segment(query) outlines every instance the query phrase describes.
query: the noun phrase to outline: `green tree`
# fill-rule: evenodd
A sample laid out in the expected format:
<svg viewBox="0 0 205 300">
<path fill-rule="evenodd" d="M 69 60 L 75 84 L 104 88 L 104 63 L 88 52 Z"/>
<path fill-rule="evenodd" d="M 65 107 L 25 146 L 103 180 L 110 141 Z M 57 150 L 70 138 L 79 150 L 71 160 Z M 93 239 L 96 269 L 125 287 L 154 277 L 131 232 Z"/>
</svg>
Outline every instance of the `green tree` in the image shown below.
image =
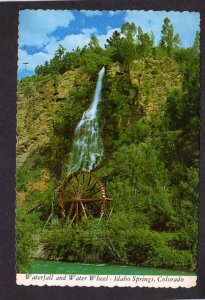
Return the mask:
<svg viewBox="0 0 205 300">
<path fill-rule="evenodd" d="M 138 29 L 137 44 L 138 54 L 140 58 L 149 57 L 153 55 L 154 45 L 154 39 L 153 34 L 149 35 L 148 33 L 144 33 L 141 27 L 139 25 Z"/>
<path fill-rule="evenodd" d="M 195 37 L 194 44 L 193 42 L 193 47 L 192 47 L 195 53 L 199 54 L 200 50 L 200 33 L 201 32 L 197 31 Z"/>
<path fill-rule="evenodd" d="M 121 35 L 119 31 L 115 30 L 112 35 L 111 37 L 106 40 L 107 42 L 106 48 L 111 47 L 117 47 L 119 43 L 119 42 L 121 39 Z"/>
<path fill-rule="evenodd" d="M 169 18 L 168 17 L 164 19 L 164 21 L 161 32 L 162 34 L 162 36 L 160 42 L 160 46 L 164 52 L 166 54 L 171 57 L 173 57 L 174 51 L 175 48 L 179 46 L 180 42 L 180 39 L 178 34 L 174 35 L 174 29 Z"/>
<path fill-rule="evenodd" d="M 121 26 L 121 34 L 125 36 L 125 38 L 130 40 L 133 41 L 134 41 L 135 36 L 137 31 L 135 24 L 132 22 L 131 24 L 127 22 L 125 23 Z"/>
<path fill-rule="evenodd" d="M 174 49 L 180 48 L 179 47 L 181 44 L 181 40 L 179 34 L 177 33 L 174 37 L 173 43 Z"/>
<path fill-rule="evenodd" d="M 16 267 L 17 273 L 22 273 L 26 272 L 27 269 L 31 262 L 31 256 L 32 252 L 36 249 L 37 245 L 36 237 L 39 233 L 39 231 L 41 224 L 40 220 L 38 215 L 30 215 L 22 208 L 17 208 L 16 211 Z"/>
<path fill-rule="evenodd" d="M 95 50 L 99 48 L 100 48 L 100 46 L 98 38 L 94 35 L 90 37 L 92 38 L 91 39 L 88 45 L 91 50 Z"/>
<path fill-rule="evenodd" d="M 53 57 L 56 57 L 60 60 L 62 60 L 64 55 L 65 55 L 65 52 L 66 48 L 65 48 L 61 45 L 59 45 L 57 50 L 55 52 L 55 56 Z"/>
</svg>

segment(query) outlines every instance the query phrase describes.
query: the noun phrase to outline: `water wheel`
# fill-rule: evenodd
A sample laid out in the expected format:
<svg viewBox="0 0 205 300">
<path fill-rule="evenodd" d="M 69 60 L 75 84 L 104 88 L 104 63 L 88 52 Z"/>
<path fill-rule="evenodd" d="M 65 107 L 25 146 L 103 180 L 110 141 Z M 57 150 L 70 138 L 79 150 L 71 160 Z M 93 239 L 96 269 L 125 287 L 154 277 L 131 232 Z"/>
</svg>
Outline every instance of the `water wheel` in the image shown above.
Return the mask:
<svg viewBox="0 0 205 300">
<path fill-rule="evenodd" d="M 90 214 L 91 216 L 101 218 L 107 210 L 111 213 L 111 199 L 105 197 L 105 190 L 103 185 L 100 181 L 93 173 L 85 171 L 80 171 L 72 174 L 66 178 L 63 184 L 60 189 L 59 194 L 59 206 L 62 218 L 64 219 L 68 218 L 77 224 L 83 216 L 87 218 Z"/>
</svg>

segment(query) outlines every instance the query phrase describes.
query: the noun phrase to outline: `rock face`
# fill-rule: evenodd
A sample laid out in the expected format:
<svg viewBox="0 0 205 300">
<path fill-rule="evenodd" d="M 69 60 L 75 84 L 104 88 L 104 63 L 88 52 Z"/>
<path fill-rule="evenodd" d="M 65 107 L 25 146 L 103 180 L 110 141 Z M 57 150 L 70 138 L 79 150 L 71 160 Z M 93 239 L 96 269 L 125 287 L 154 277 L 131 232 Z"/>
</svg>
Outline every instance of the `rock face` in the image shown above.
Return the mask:
<svg viewBox="0 0 205 300">
<path fill-rule="evenodd" d="M 42 78 L 36 77 L 27 78 L 23 80 L 18 84 L 17 105 L 17 167 L 21 165 L 25 162 L 28 156 L 42 145 L 47 142 L 49 138 L 49 134 L 52 130 L 52 120 L 58 110 L 63 104 L 64 100 L 69 100 L 69 96 L 74 86 L 80 81 L 86 83 L 88 78 L 80 69 L 68 71 L 62 75 L 48 75 Z"/>
<path fill-rule="evenodd" d="M 181 82 L 182 78 L 179 72 L 178 65 L 172 59 L 168 58 L 161 59 L 161 60 L 150 58 L 151 59 L 139 60 L 134 60 L 131 65 L 129 70 L 130 78 L 133 89 L 138 91 L 134 97 L 134 103 L 138 104 L 139 109 L 143 111 L 143 119 L 149 119 L 153 117 L 160 117 L 162 113 L 163 115 L 164 105 L 166 102 L 168 96 L 175 90 L 181 90 Z M 108 72 L 109 76 L 114 78 L 121 77 L 123 81 L 123 73 L 120 69 L 120 67 L 118 64 L 114 64 Z M 130 95 L 132 97 L 134 96 Z"/>
<path fill-rule="evenodd" d="M 139 87 L 138 88 L 139 105 L 143 108 L 144 118 L 156 117 L 162 115 L 164 108 L 164 104 L 166 103 L 167 97 L 172 91 L 177 89 L 181 89 L 181 76 L 179 72 L 177 64 L 167 57 L 166 59 L 161 60 L 151 59 L 143 61 L 134 61 L 130 70 L 130 73 L 133 86 Z"/>
</svg>

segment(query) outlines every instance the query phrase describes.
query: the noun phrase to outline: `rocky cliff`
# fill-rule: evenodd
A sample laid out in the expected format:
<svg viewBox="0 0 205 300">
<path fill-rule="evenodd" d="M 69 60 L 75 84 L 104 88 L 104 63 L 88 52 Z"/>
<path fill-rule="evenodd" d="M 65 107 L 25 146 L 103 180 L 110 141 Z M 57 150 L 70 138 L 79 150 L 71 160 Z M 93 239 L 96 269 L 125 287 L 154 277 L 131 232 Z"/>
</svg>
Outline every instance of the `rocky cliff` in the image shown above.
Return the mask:
<svg viewBox="0 0 205 300">
<path fill-rule="evenodd" d="M 17 111 L 18 109 L 17 118 L 17 167 L 24 163 L 28 156 L 45 143 L 48 142 L 48 137 L 52 130 L 52 121 L 55 116 L 55 113 L 58 111 L 65 101 L 69 101 L 69 96 L 74 86 L 78 85 L 79 80 L 80 82 L 86 85 L 88 78 L 80 69 L 75 70 L 71 70 L 61 75 L 48 75 L 44 77 L 33 77 L 27 78 L 19 82 L 18 86 L 17 103 Z"/>
</svg>

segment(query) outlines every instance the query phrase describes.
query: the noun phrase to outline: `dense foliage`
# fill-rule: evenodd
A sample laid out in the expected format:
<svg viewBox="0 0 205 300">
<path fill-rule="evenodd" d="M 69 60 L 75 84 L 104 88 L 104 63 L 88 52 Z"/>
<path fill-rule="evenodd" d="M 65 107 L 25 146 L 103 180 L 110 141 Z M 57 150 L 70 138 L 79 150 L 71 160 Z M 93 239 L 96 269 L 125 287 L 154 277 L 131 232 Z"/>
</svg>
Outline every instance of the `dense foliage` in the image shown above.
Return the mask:
<svg viewBox="0 0 205 300">
<path fill-rule="evenodd" d="M 101 107 L 101 128 L 105 150 L 104 158 L 101 164 L 95 171 L 105 184 L 107 195 L 113 199 L 115 211 L 110 219 L 101 221 L 94 219 L 82 220 L 78 228 L 68 223 L 63 224 L 59 221 L 48 226 L 41 235 L 41 239 L 45 245 L 45 254 L 47 258 L 62 259 L 68 261 L 94 262 L 98 261 L 135 264 L 139 266 L 159 267 L 196 270 L 197 246 L 198 208 L 199 203 L 198 186 L 199 136 L 199 101 L 200 97 L 199 76 L 199 34 L 197 33 L 193 47 L 181 48 L 178 34 L 174 35 L 174 28 L 167 17 L 162 28 L 162 35 L 159 45 L 155 45 L 153 33 L 144 33 L 140 27 L 127 23 L 123 24 L 120 32 L 116 31 L 107 41 L 105 48 L 100 47 L 98 40 L 94 35 L 87 46 L 68 52 L 60 45 L 52 60 L 36 68 L 36 78 L 42 78 L 50 73 L 52 77 L 70 70 L 79 69 L 90 77 L 87 86 L 80 82 L 73 89 L 71 95 L 53 118 L 53 132 L 48 143 L 25 162 L 17 171 L 17 191 L 25 191 L 30 178 L 38 177 L 41 168 L 48 168 L 52 175 L 53 184 L 48 185 L 46 194 L 30 192 L 24 210 L 43 202 L 44 206 L 40 219 L 45 222 L 49 215 L 48 203 L 52 197 L 53 187 L 62 181 L 62 170 L 72 142 L 73 131 L 83 112 L 90 104 L 95 86 L 97 73 L 104 64 L 107 70 L 116 65 L 116 76 L 105 75 L 103 87 L 103 99 Z M 146 64 L 149 60 L 171 62 L 177 65 L 181 78 L 181 88 L 167 92 L 167 99 L 163 107 L 163 113 L 145 118 L 144 108 L 140 105 L 141 89 L 145 89 L 148 95 L 150 90 L 149 84 L 134 86 L 130 77 L 130 70 L 134 60 L 140 61 Z M 17 269 L 23 271 L 31 251 L 32 244 L 31 215 L 25 216 L 26 228 L 21 223 L 21 219 L 17 218 Z"/>
<path fill-rule="evenodd" d="M 17 208 L 16 211 L 16 269 L 17 273 L 24 272 L 25 272 L 28 266 L 31 262 L 31 256 L 32 252 L 36 249 L 37 245 L 38 235 L 40 231 L 41 225 L 38 214 L 34 215 L 29 215 L 25 210 L 21 208 Z"/>
</svg>

